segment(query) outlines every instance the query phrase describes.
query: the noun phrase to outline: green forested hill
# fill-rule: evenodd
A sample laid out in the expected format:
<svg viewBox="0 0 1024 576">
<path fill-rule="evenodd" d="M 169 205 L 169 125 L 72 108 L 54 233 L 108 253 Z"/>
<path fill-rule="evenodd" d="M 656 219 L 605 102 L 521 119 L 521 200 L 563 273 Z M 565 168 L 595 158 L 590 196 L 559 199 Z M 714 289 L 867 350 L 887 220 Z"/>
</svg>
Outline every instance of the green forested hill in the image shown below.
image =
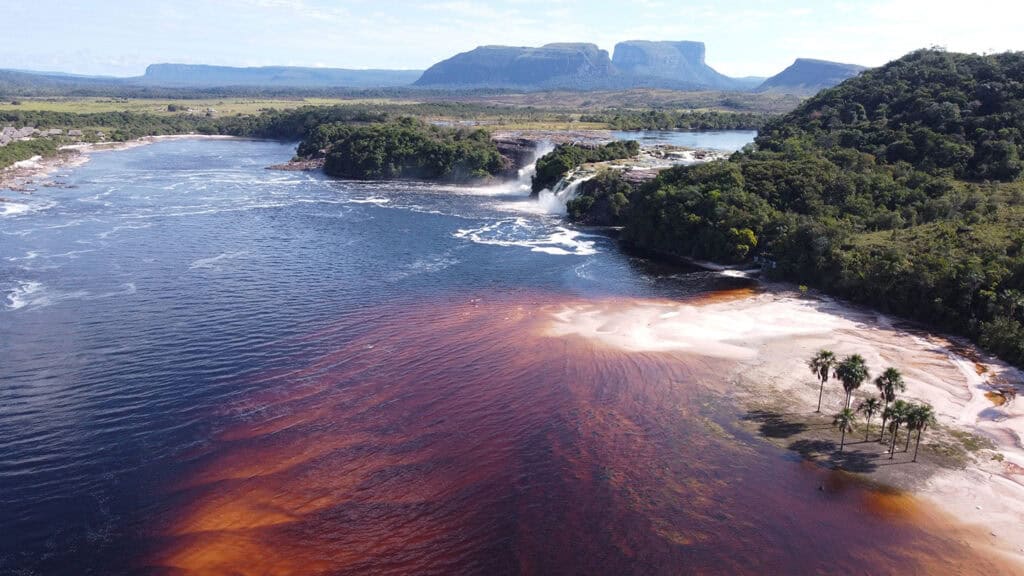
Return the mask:
<svg viewBox="0 0 1024 576">
<path fill-rule="evenodd" d="M 880 161 L 890 164 L 905 162 L 920 170 L 971 179 L 1013 180 L 1019 176 L 1022 169 L 1018 148 L 1024 143 L 1024 58 L 1019 52 L 982 56 L 922 50 L 821 93 L 807 101 L 790 114 L 766 126 L 758 139 L 759 148 L 781 152 L 794 138 L 826 150 L 848 148 L 871 154 Z"/>
<path fill-rule="evenodd" d="M 319 125 L 298 148 L 299 156 L 313 156 L 323 150 L 326 156 L 324 170 L 328 175 L 356 179 L 417 179 L 455 181 L 461 182 L 489 178 L 509 169 L 507 162 L 498 151 L 488 132 L 480 129 L 458 129 L 430 125 L 409 116 L 388 122 L 356 125 L 342 122 Z"/>
<path fill-rule="evenodd" d="M 1020 149 L 1024 142 L 1024 53 L 981 56 L 922 50 L 849 80 L 806 101 L 792 113 L 768 123 L 752 146 L 724 162 L 665 170 L 654 181 L 634 192 L 619 212 L 623 240 L 643 250 L 670 255 L 734 262 L 758 261 L 775 277 L 812 285 L 847 298 L 974 337 L 1009 360 L 1024 364 L 1024 187 Z"/>
</svg>

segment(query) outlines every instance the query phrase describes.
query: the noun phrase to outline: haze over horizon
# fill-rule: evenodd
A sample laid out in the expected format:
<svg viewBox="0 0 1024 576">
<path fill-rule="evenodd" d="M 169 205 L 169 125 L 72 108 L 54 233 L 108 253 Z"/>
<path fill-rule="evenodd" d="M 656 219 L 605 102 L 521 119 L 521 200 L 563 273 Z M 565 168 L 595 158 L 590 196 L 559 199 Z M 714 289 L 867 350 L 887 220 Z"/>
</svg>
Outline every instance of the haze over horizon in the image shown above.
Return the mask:
<svg viewBox="0 0 1024 576">
<path fill-rule="evenodd" d="M 117 0 L 71 4 L 50 0 L 29 3 L 1 0 L 0 7 L 13 23 L 0 38 L 0 68 L 121 76 L 141 75 L 148 64 L 163 62 L 240 66 L 276 65 L 345 68 L 424 69 L 455 54 L 488 44 L 535 46 L 552 42 L 592 42 L 611 52 L 617 42 L 628 40 L 692 40 L 706 43 L 708 64 L 730 76 L 771 76 L 802 56 L 875 67 L 917 48 L 936 46 L 963 52 L 991 52 L 1024 49 L 1024 38 L 1017 33 L 1016 23 L 1024 14 L 1024 7 L 1005 0 L 976 1 L 970 11 L 959 10 L 951 1 L 877 0 L 866 2 L 822 2 L 738 0 L 725 7 L 710 1 L 681 2 L 638 0 L 627 7 L 623 2 L 568 0 L 505 0 L 485 3 L 456 0 L 420 3 L 400 1 L 383 8 L 365 0 L 330 2 L 318 0 L 185 0 L 175 3 Z M 53 13 L 60 12 L 66 16 L 55 21 Z"/>
</svg>

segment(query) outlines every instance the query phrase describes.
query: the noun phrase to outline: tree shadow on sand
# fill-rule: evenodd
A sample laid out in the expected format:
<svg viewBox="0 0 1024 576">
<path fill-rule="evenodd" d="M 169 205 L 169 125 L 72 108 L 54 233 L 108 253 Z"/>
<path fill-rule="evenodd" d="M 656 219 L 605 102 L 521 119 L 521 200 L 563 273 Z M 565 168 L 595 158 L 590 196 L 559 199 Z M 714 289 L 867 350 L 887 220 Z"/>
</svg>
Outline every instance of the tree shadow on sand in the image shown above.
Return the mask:
<svg viewBox="0 0 1024 576">
<path fill-rule="evenodd" d="M 838 443 L 828 440 L 802 439 L 791 443 L 788 448 L 798 453 L 806 459 L 826 464 L 831 467 L 851 472 L 868 473 L 877 470 L 879 454 L 874 452 L 866 452 L 859 450 L 852 450 L 849 443 L 843 452 L 838 452 Z"/>
<path fill-rule="evenodd" d="M 751 421 L 759 423 L 759 429 L 762 435 L 772 438 L 788 438 L 796 435 L 808 430 L 808 426 L 803 423 L 790 421 L 785 418 L 783 414 L 765 410 L 752 410 L 741 418 L 746 421 Z"/>
</svg>

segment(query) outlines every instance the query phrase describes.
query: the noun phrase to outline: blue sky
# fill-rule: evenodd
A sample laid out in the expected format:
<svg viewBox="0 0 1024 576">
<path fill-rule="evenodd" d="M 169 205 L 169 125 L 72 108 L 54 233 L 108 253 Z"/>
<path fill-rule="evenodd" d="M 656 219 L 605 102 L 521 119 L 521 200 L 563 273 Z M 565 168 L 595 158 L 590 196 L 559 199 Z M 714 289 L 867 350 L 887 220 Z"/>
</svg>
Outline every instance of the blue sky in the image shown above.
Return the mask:
<svg viewBox="0 0 1024 576">
<path fill-rule="evenodd" d="M 1019 32 L 1024 13 L 1024 3 L 1002 0 L 957 1 L 935 0 L 852 0 L 829 2 L 734 0 L 729 2 L 650 0 L 597 1 L 593 0 L 410 1 L 360 0 L 0 0 L 0 68 L 55 70 L 92 74 L 137 75 L 151 62 L 176 62 L 252 66 L 272 64 L 356 68 L 419 68 L 482 44 L 537 45 L 549 42 L 589 41 L 611 52 L 616 42 L 631 39 L 705 41 L 709 65 L 734 76 L 775 74 L 798 57 L 811 57 L 876 66 L 919 47 L 938 45 L 951 50 L 977 52 L 1024 50 L 1024 35 Z"/>
</svg>

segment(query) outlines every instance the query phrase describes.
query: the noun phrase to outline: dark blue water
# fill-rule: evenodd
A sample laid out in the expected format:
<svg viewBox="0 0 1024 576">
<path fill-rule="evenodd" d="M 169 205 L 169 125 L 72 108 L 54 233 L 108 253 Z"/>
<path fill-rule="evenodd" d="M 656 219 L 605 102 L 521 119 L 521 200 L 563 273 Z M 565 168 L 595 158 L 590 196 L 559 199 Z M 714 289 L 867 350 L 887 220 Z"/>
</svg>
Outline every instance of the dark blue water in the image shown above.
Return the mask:
<svg viewBox="0 0 1024 576">
<path fill-rule="evenodd" d="M 816 490 L 822 476 L 751 437 L 738 452 L 701 422 L 736 423 L 731 406 L 716 408 L 699 391 L 701 378 L 721 378 L 706 362 L 610 352 L 588 344 L 547 338 L 536 331 L 535 312 L 551 302 L 684 297 L 747 285 L 744 279 L 653 265 L 625 254 L 604 234 L 575 229 L 529 200 L 522 182 L 471 189 L 411 183 L 334 182 L 318 174 L 265 170 L 291 156 L 295 146 L 261 141 L 177 140 L 101 154 L 19 201 L 27 205 L 0 219 L 0 574 L 451 573 L 639 573 L 800 571 L 900 561 L 903 554 L 936 557 L 947 544 L 857 510 L 865 494 L 852 488 L 825 496 Z"/>
<path fill-rule="evenodd" d="M 94 155 L 88 164 L 55 177 L 64 187 L 41 188 L 25 200 L 31 210 L 0 219 L 0 530 L 0 567 L 67 565 L 68 557 L 89 565 L 97 551 L 121 550 L 153 502 L 149 492 L 174 471 L 175 455 L 203 444 L 218 424 L 208 421 L 211 409 L 249 391 L 244 376 L 287 362 L 304 347 L 288 339 L 313 332 L 350 312 L 400 300 L 471 297 L 492 292 L 543 291 L 587 295 L 685 290 L 675 279 L 644 273 L 643 264 L 619 253 L 610 239 L 573 230 L 556 217 L 539 213 L 517 186 L 470 190 L 411 184 L 364 184 L 333 182 L 317 174 L 268 171 L 264 167 L 292 156 L 294 145 L 254 141 L 183 140 Z"/>
</svg>

